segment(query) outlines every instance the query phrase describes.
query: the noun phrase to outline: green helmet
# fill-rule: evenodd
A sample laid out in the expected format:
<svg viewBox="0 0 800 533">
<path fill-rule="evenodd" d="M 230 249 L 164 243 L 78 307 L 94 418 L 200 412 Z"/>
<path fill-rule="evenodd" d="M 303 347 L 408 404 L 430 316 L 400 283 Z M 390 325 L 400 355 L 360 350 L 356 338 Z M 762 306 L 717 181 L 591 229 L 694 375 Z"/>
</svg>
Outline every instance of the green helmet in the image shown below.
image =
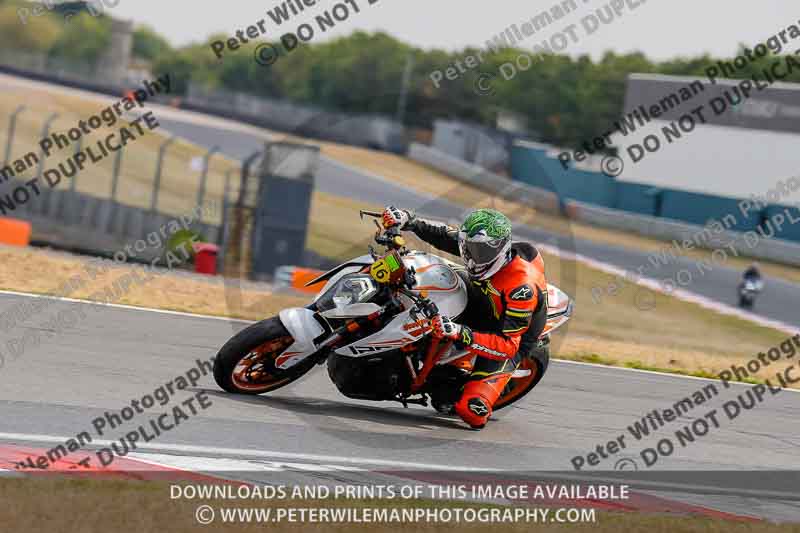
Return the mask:
<svg viewBox="0 0 800 533">
<path fill-rule="evenodd" d="M 505 215 L 493 209 L 478 209 L 467 216 L 459 231 L 459 245 L 461 256 L 471 277 L 478 279 L 486 279 L 492 276 L 504 266 L 510 257 L 511 240 L 511 223 Z"/>
</svg>

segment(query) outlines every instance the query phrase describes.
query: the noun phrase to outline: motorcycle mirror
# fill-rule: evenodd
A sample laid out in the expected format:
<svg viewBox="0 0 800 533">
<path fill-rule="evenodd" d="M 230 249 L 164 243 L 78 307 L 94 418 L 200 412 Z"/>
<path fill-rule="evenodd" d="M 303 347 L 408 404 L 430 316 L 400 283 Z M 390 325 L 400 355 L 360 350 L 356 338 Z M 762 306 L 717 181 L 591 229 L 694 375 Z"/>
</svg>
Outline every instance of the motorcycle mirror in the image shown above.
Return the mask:
<svg viewBox="0 0 800 533">
<path fill-rule="evenodd" d="M 361 210 L 359 211 L 360 217 L 363 221 L 364 215 L 376 218 L 380 218 L 383 216 L 382 213 L 374 212 L 365 210 Z"/>
</svg>

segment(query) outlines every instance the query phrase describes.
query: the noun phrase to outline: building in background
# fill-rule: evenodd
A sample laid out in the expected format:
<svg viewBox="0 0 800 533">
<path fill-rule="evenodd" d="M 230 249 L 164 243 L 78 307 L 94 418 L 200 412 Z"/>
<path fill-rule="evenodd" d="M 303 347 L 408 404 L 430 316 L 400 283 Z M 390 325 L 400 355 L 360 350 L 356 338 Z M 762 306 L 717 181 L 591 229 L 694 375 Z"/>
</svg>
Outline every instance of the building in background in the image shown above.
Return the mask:
<svg viewBox="0 0 800 533">
<path fill-rule="evenodd" d="M 619 133 L 611 136 L 626 167 L 617 181 L 737 199 L 765 193 L 781 180 L 800 175 L 800 84 L 776 83 L 762 91 L 754 90 L 746 100 L 737 90 L 740 80 L 720 80 L 714 85 L 702 79 L 704 90 L 686 101 L 667 109 L 666 113 L 625 136 Z M 697 80 L 693 78 L 643 74 L 629 76 L 623 115 L 641 108 L 650 109 L 653 105 L 663 110 L 676 101 L 670 97 Z M 692 130 L 687 119 L 684 123 L 686 131 L 678 127 L 680 138 L 665 139 L 664 128 L 701 106 L 705 125 L 698 117 Z M 639 161 L 634 161 L 641 151 L 633 145 L 644 146 L 644 138 L 652 134 L 660 140 L 660 148 L 645 152 Z M 781 203 L 800 203 L 800 190 L 781 199 Z"/>
<path fill-rule="evenodd" d="M 437 150 L 459 159 L 499 173 L 508 174 L 511 148 L 515 140 L 529 138 L 525 118 L 506 112 L 499 112 L 498 117 L 498 126 L 504 126 L 508 129 L 496 129 L 465 121 L 453 120 L 435 120 L 431 146 Z"/>
<path fill-rule="evenodd" d="M 610 135 L 612 149 L 621 160 L 611 165 L 612 173 L 604 165 L 609 155 L 598 151 L 576 163 L 576 151 L 532 142 L 516 141 L 513 147 L 511 165 L 513 179 L 555 192 L 563 206 L 570 201 L 703 226 L 713 220 L 728 220 L 730 230 L 742 232 L 770 229 L 772 219 L 800 220 L 800 188 L 779 186 L 797 182 L 800 177 L 800 89 L 799 84 L 777 83 L 745 96 L 740 89 L 741 80 L 720 80 L 715 84 L 696 78 L 634 74 L 629 77 L 624 110 L 618 122 L 608 125 L 608 131 L 617 130 L 620 123 L 626 126 Z M 777 239 L 800 242 L 800 224 L 783 224 L 777 232 Z M 566 166 L 558 159 L 565 152 L 572 157 Z M 752 204 L 743 210 L 739 204 L 745 199 Z"/>
</svg>

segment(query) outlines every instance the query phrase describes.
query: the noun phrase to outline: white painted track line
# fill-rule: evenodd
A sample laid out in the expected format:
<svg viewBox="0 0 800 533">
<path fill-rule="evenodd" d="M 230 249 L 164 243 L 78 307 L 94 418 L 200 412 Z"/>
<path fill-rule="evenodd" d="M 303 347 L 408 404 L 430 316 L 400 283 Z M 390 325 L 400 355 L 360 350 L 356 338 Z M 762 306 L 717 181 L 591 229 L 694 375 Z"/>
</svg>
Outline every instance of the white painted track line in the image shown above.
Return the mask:
<svg viewBox="0 0 800 533">
<path fill-rule="evenodd" d="M 381 459 L 377 459 L 287 452 L 281 451 L 272 451 L 191 445 L 165 444 L 152 445 L 147 443 L 137 444 L 137 450 L 148 450 L 189 454 L 196 454 L 213 456 L 237 456 L 253 458 L 280 459 L 363 466 L 393 467 L 402 468 L 447 471 L 495 471 L 491 469 L 464 466 L 446 466 L 439 464 L 431 464 Z M 19 442 L 37 442 L 62 444 L 73 437 L 46 435 L 10 433 L 0 433 L 0 440 Z M 103 440 L 92 440 L 91 445 L 108 446 L 119 441 Z"/>
</svg>

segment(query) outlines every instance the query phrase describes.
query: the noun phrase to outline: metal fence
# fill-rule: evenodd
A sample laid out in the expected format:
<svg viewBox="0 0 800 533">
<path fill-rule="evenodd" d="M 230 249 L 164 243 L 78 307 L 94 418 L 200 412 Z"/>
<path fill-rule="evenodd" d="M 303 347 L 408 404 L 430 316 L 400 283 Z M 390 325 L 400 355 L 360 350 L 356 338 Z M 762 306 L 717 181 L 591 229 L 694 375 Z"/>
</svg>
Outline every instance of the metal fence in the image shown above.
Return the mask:
<svg viewBox="0 0 800 533">
<path fill-rule="evenodd" d="M 194 83 L 190 83 L 182 105 L 189 108 L 210 109 L 218 113 L 250 122 L 267 128 L 291 133 L 299 136 L 310 137 L 357 146 L 379 149 L 399 153 L 405 153 L 407 148 L 406 129 L 401 123 L 382 115 L 343 113 L 326 110 L 307 104 L 298 104 L 283 100 L 273 99 L 217 88 L 210 88 Z"/>
<path fill-rule="evenodd" d="M 99 161 L 89 162 L 71 178 L 62 182 L 63 186 L 74 192 L 78 191 L 120 203 L 167 213 L 179 214 L 210 199 L 221 200 L 226 192 L 235 192 L 239 183 L 230 177 L 240 171 L 239 164 L 218 155 L 218 148 L 205 149 L 191 144 L 173 135 L 165 137 L 156 130 L 147 132 L 114 153 L 103 154 L 95 143 L 110 132 L 125 124 L 121 119 L 117 126 L 82 137 L 63 149 L 55 149 L 49 156 L 40 145 L 40 140 L 48 137 L 54 132 L 64 133 L 68 128 L 76 126 L 80 117 L 73 113 L 50 112 L 27 105 L 18 105 L 12 110 L 7 107 L 7 102 L 0 101 L 0 144 L 4 148 L 0 182 L 0 194 L 4 193 L 1 179 L 14 177 L 41 178 L 45 169 L 53 167 L 87 148 L 92 149 Z M 32 155 L 38 160 L 35 167 L 18 174 L 14 170 L 14 162 Z"/>
<path fill-rule="evenodd" d="M 111 127 L 98 129 L 48 156 L 38 142 L 55 132 L 64 133 L 101 110 L 101 105 L 62 93 L 53 106 L 41 102 L 41 96 L 27 95 L 22 91 L 4 93 L 0 92 L 0 215 L 29 220 L 34 226 L 34 240 L 63 248 L 83 250 L 93 253 L 113 253 L 129 242 L 141 239 L 170 221 L 195 211 L 198 206 L 213 206 L 200 212 L 191 225 L 205 240 L 219 245 L 218 266 L 229 275 L 248 277 L 252 263 L 251 236 L 263 148 L 240 162 L 231 160 L 221 155 L 216 147 L 202 148 L 173 135 L 162 135 L 160 130 L 148 131 L 116 152 L 110 152 L 97 162 L 92 162 L 51 188 L 43 177 L 45 173 L 81 151 L 96 145 L 97 140 L 127 124 L 122 120 Z M 36 177 L 41 192 L 22 203 L 14 201 L 14 193 Z M 52 67 L 37 63 L 35 54 L 14 61 L 34 71 Z M 16 172 L 15 163 L 27 157 L 36 158 L 36 163 L 21 172 Z M 76 79 L 75 70 L 64 68 L 66 79 Z M 43 81 L 51 82 L 57 69 L 42 76 Z M 307 122 L 312 125 L 326 120 L 312 116 Z M 6 69 L 0 53 L 0 71 Z M 85 74 L 97 73 L 89 67 Z M 129 121 L 134 115 L 124 115 Z"/>
<path fill-rule="evenodd" d="M 107 253 L 119 250 L 125 243 L 141 239 L 170 221 L 195 212 L 191 227 L 207 241 L 225 246 L 227 219 L 240 187 L 242 168 L 240 164 L 220 156 L 217 149 L 202 149 L 174 136 L 165 137 L 156 129 L 145 134 L 96 162 L 88 162 L 70 178 L 63 179 L 52 188 L 43 177 L 46 172 L 93 144 L 99 135 L 89 134 L 68 146 L 46 155 L 38 142 L 56 131 L 61 132 L 77 124 L 80 115 L 70 112 L 52 112 L 33 103 L 18 104 L 0 95 L 0 155 L 2 159 L 0 170 L 0 215 L 29 220 L 34 226 L 34 240 L 62 248 Z M 14 165 L 26 158 L 33 164 L 20 173 Z M 36 178 L 38 191 L 35 195 L 26 183 Z M 25 202 L 20 202 L 19 188 L 29 188 Z M 112 128 L 98 133 L 101 138 L 116 128 Z M 116 127 L 127 125 L 122 120 Z"/>
<path fill-rule="evenodd" d="M 124 87 L 139 86 L 149 75 L 146 71 L 124 70 L 121 77 L 118 65 L 109 65 L 109 58 L 101 58 L 95 62 L 72 60 L 66 58 L 50 56 L 46 54 L 19 49 L 4 48 L 0 50 L 0 70 L 12 73 L 16 73 L 53 82 L 58 81 L 66 85 L 82 87 L 94 87 L 116 94 Z M 161 96 L 156 99 L 166 102 L 169 98 Z"/>
</svg>

